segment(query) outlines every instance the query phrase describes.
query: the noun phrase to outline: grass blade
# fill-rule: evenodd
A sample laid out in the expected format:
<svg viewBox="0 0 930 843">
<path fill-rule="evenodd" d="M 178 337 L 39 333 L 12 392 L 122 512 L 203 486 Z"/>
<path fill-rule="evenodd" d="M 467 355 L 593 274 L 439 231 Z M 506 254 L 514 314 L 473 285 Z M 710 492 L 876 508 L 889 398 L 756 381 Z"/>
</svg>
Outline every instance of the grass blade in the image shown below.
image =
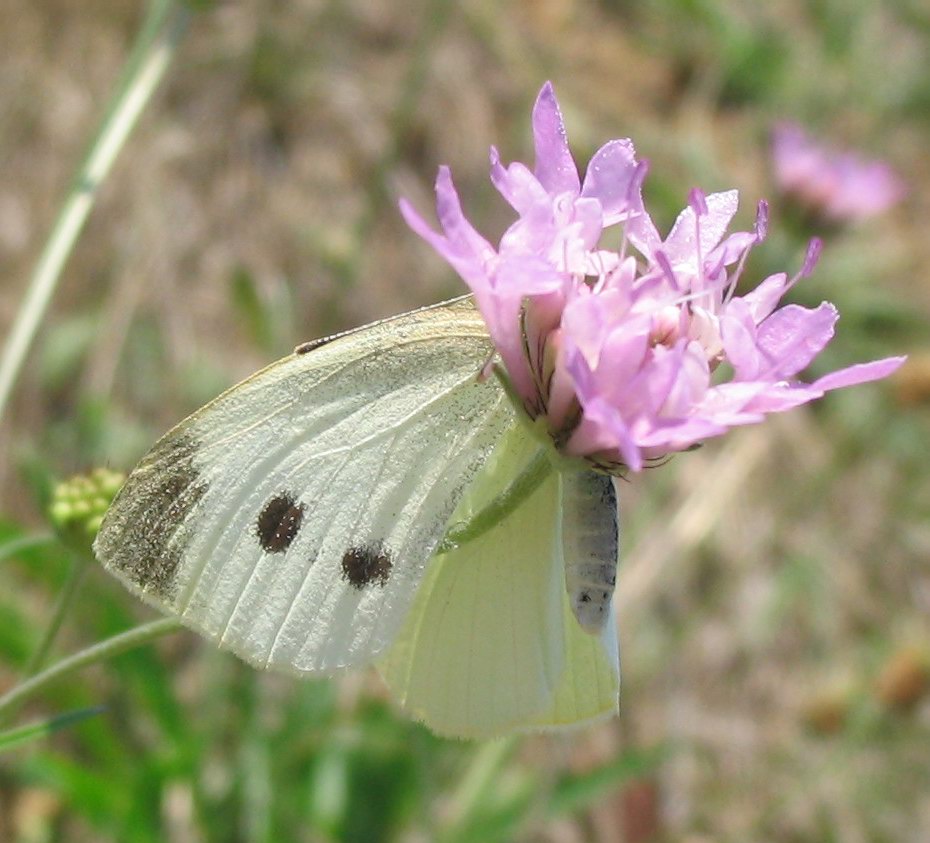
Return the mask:
<svg viewBox="0 0 930 843">
<path fill-rule="evenodd" d="M 26 743 L 46 737 L 59 730 L 68 727 L 105 711 L 105 707 L 101 706 L 72 711 L 44 721 L 36 722 L 0 733 L 0 754 L 9 751 Z"/>
<path fill-rule="evenodd" d="M 0 361 L 0 420 L 32 341 L 49 305 L 64 266 L 95 202 L 100 185 L 109 172 L 118 154 L 169 66 L 189 15 L 188 9 L 172 0 L 154 0 L 128 63 L 125 76 L 86 158 L 80 167 L 74 182 L 56 220 L 30 280 L 23 302 L 10 330 Z"/>
</svg>

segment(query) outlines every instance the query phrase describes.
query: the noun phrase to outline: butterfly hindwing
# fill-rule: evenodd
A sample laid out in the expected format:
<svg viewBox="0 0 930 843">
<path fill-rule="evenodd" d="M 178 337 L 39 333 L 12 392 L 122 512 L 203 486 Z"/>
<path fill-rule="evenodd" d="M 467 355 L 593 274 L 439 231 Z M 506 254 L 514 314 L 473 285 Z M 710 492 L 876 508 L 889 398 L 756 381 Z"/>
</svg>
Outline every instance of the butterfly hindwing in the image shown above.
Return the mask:
<svg viewBox="0 0 930 843">
<path fill-rule="evenodd" d="M 588 721 L 617 712 L 619 685 L 616 633 L 612 611 L 597 635 L 585 633 L 574 616 L 564 580 L 562 529 L 562 486 L 566 478 L 553 470 L 542 484 L 492 529 L 436 557 L 399 635 L 379 667 L 390 689 L 406 710 L 436 732 L 452 737 L 489 738 L 522 728 L 551 728 Z M 487 462 L 451 520 L 457 522 L 482 509 L 527 467 L 540 446 L 522 427 L 513 427 Z M 605 508 L 600 514 L 606 525 L 617 516 Z"/>
<path fill-rule="evenodd" d="M 482 739 L 515 727 L 543 709 L 553 693 L 563 664 L 561 617 L 562 592 L 559 532 L 559 477 L 554 471 L 516 510 L 484 534 L 434 558 L 418 597 L 395 643 L 379 667 L 393 695 L 409 713 L 442 735 Z M 512 429 L 489 460 L 453 518 L 456 523 L 489 503 L 527 464 L 539 445 L 520 427 Z"/>
<path fill-rule="evenodd" d="M 322 341 L 271 366 L 227 392 L 169 432 L 131 474 L 104 521 L 96 545 L 97 556 L 134 591 L 252 663 L 303 672 L 328 671 L 368 661 L 391 643 L 410 605 L 429 561 L 461 496 L 501 436 L 514 424 L 514 414 L 496 381 L 476 378 L 492 347 L 471 299 L 459 299 Z"/>
</svg>

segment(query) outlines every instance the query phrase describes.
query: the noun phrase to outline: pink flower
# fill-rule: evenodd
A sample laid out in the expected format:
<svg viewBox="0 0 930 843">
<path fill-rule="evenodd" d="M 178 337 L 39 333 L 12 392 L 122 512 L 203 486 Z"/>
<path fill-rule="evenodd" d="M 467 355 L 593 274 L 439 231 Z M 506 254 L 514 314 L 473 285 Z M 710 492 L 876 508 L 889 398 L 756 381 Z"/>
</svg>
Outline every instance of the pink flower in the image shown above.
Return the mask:
<svg viewBox="0 0 930 843">
<path fill-rule="evenodd" d="M 904 361 L 898 357 L 848 367 L 806 384 L 797 378 L 831 339 L 838 314 L 829 302 L 810 309 L 791 304 L 778 308 L 782 295 L 814 269 L 821 243 L 815 240 L 799 273 L 771 275 L 742 297 L 734 294 L 750 249 L 766 236 L 768 211 L 760 202 L 754 231 L 726 234 L 739 205 L 737 191 L 707 195 L 692 189 L 688 204 L 663 240 L 644 207 L 640 189 L 646 170 L 628 139 L 610 141 L 594 154 L 582 181 L 569 150 L 562 119 L 552 87 L 545 84 L 532 111 L 536 160 L 533 170 L 518 162 L 505 166 L 491 149 L 491 180 L 518 215 L 495 248 L 466 221 L 448 169 L 441 167 L 436 186 L 440 233 L 433 230 L 405 200 L 400 209 L 411 227 L 452 264 L 472 291 L 499 354 L 513 393 L 530 419 L 542 420 L 557 450 L 611 472 L 642 469 L 648 462 L 721 434 L 733 426 L 759 422 L 769 413 L 786 410 L 820 397 L 828 390 L 886 377 Z M 620 228 L 617 250 L 603 248 L 605 230 Z M 630 244 L 642 259 L 626 253 Z"/>
<path fill-rule="evenodd" d="M 885 162 L 864 159 L 852 152 L 839 152 L 817 143 L 799 125 L 787 123 L 777 127 L 773 133 L 772 152 L 776 181 L 781 191 L 794 199 L 805 208 L 834 223 L 856 222 L 883 213 L 899 201 L 905 193 L 904 183 Z"/>
</svg>

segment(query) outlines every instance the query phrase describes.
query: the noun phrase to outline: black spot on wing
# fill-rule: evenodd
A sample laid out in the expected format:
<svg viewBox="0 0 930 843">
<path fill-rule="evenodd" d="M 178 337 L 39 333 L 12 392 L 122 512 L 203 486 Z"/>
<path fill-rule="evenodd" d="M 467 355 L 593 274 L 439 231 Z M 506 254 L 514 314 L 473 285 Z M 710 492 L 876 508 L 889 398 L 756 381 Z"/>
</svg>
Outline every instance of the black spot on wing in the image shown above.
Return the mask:
<svg viewBox="0 0 930 843">
<path fill-rule="evenodd" d="M 169 603 L 175 595 L 175 579 L 180 563 L 185 531 L 191 526 L 185 522 L 207 490 L 208 484 L 201 479 L 193 461 L 200 444 L 190 436 L 170 434 L 157 443 L 130 475 L 107 513 L 95 543 L 96 553 L 104 564 L 119 571 L 146 593 L 150 593 Z"/>
<path fill-rule="evenodd" d="M 342 560 L 342 576 L 350 585 L 359 590 L 366 586 L 375 582 L 382 587 L 386 585 L 393 564 L 389 552 L 379 543 L 371 546 L 361 547 L 353 547 L 346 551 Z"/>
<path fill-rule="evenodd" d="M 282 493 L 269 500 L 258 516 L 255 532 L 261 546 L 267 552 L 276 553 L 285 551 L 296 537 L 301 525 L 306 506 L 287 493 Z"/>
</svg>

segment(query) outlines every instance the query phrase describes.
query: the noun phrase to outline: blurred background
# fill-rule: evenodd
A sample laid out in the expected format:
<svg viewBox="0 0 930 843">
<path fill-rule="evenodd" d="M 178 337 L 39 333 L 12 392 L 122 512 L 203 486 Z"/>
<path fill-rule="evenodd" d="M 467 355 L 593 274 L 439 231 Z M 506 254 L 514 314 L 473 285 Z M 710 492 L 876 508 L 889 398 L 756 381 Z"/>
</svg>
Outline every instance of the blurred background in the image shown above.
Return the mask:
<svg viewBox="0 0 930 843">
<path fill-rule="evenodd" d="M 930 12 L 923 0 L 780 0 L 762 5 L 720 0 L 610 2 L 449 0 L 257 0 L 195 4 L 168 72 L 116 162 L 64 273 L 0 426 L 0 694 L 37 668 L 35 653 L 62 614 L 47 664 L 154 616 L 56 532 L 48 513 L 58 481 L 99 467 L 127 471 L 166 428 L 236 381 L 305 340 L 461 293 L 453 272 L 405 227 L 395 207 L 401 194 L 429 212 L 437 164 L 451 164 L 469 216 L 493 241 L 511 219 L 487 180 L 487 146 L 497 144 L 505 160 L 531 160 L 530 107 L 543 80 L 554 81 L 579 163 L 610 137 L 631 136 L 651 165 L 645 195 L 661 228 L 669 226 L 695 184 L 708 192 L 736 187 L 744 200 L 734 228 L 749 229 L 760 196 L 773 203 L 769 240 L 754 251 L 745 279 L 799 267 L 810 235 L 826 239 L 822 262 L 791 296 L 808 306 L 829 298 L 842 312 L 837 337 L 815 373 L 878 356 L 907 352 L 910 361 L 892 380 L 840 393 L 752 429 L 741 430 L 621 485 L 623 563 L 618 591 L 624 675 L 621 718 L 587 730 L 478 745 L 441 740 L 395 714 L 374 673 L 308 683 L 257 673 L 185 632 L 68 676 L 1 725 L 7 729 L 77 711 L 91 716 L 0 754 L 0 840 L 13 843 L 359 841 L 689 841 L 925 841 L 930 839 L 930 268 Z M 5 0 L 0 40 L 0 332 L 9 332 L 46 237 L 114 92 L 147 6 L 124 0 Z M 907 184 L 904 199 L 864 220 L 828 219 L 817 199 L 780 192 L 772 163 L 771 132 L 791 120 L 828 145 L 887 161 Z"/>
</svg>

